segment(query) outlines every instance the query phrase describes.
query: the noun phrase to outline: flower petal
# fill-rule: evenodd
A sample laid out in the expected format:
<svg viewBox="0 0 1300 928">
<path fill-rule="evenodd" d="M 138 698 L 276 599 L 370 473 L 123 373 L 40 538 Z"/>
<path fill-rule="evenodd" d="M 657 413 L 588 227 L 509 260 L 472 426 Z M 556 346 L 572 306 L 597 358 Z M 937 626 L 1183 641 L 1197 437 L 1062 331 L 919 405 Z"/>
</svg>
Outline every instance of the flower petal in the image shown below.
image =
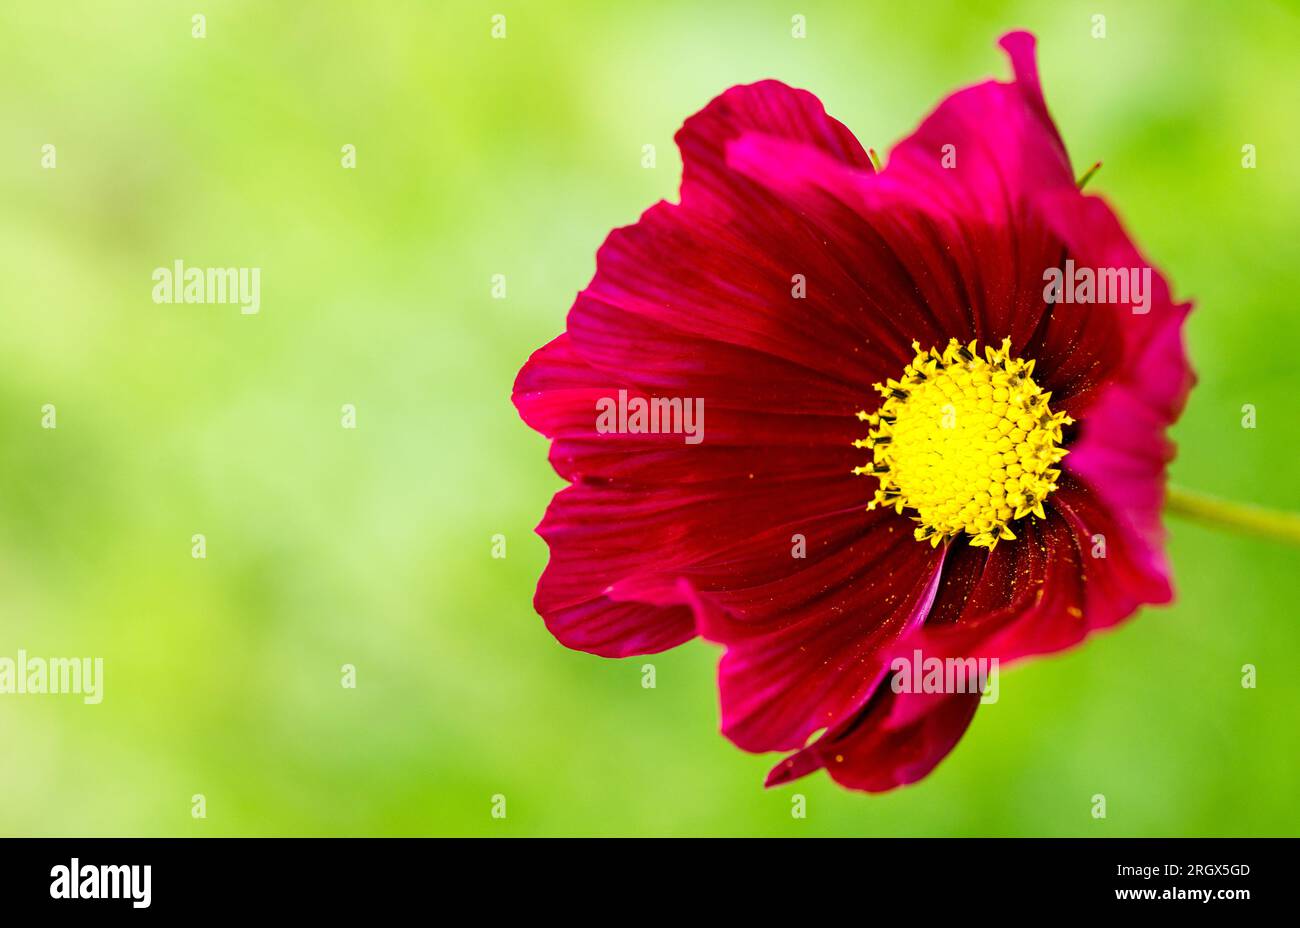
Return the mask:
<svg viewBox="0 0 1300 928">
<path fill-rule="evenodd" d="M 745 588 L 776 582 L 807 563 L 791 557 L 791 536 L 806 531 L 813 540 L 861 537 L 868 481 L 851 479 L 846 471 L 841 480 L 828 482 L 824 476 L 811 475 L 799 480 L 684 481 L 674 486 L 645 486 L 626 481 L 580 481 L 556 494 L 538 530 L 552 553 L 538 586 L 535 604 L 553 633 L 567 646 L 610 657 L 661 650 L 694 636 L 696 624 L 682 605 L 701 610 L 683 579 L 709 597 L 717 588 Z M 658 607 L 633 613 L 620 605 L 617 616 L 606 621 L 599 609 L 633 602 Z"/>
<path fill-rule="evenodd" d="M 1019 537 L 988 552 L 957 541 L 948 555 L 943 584 L 924 625 L 896 641 L 880 657 L 887 669 L 897 657 L 909 660 L 919 651 L 923 659 L 998 658 L 999 662 L 1068 646 L 1080 640 L 1090 627 L 1084 611 L 1083 572 L 1080 549 L 1069 521 L 1052 510 L 1045 521 L 1030 517 L 1016 530 Z M 824 767 L 841 784 L 854 788 L 880 792 L 924 777 L 955 745 L 978 707 L 979 693 L 895 693 L 888 678 L 882 678 L 865 709 L 826 732 L 821 738 L 778 765 L 769 776 L 769 784 L 782 783 Z M 1113 613 L 1095 616 L 1100 621 L 1113 619 Z"/>
<path fill-rule="evenodd" d="M 1092 631 L 1108 627 L 1130 615 L 1140 604 L 1167 602 L 1170 594 L 1166 579 L 1148 565 L 1126 536 L 1116 531 L 1116 517 L 1087 485 L 1068 475 L 1063 475 L 1061 485 L 1051 498 L 1046 520 L 1030 517 L 1017 523 L 1017 539 L 987 553 L 961 544 L 949 555 L 944 590 L 924 627 L 899 643 L 892 658 L 919 650 L 928 658 L 996 658 L 1003 664 L 1025 657 L 1058 651 L 1078 643 Z M 1104 548 L 1094 539 L 1101 534 L 1108 538 Z"/>
<path fill-rule="evenodd" d="M 979 703 L 979 694 L 896 694 L 884 683 L 865 710 L 805 749 L 781 761 L 768 775 L 766 786 L 778 786 L 824 768 L 835 781 L 848 788 L 881 793 L 923 779 L 953 749 L 969 725 Z M 911 704 L 907 712 L 901 714 L 898 707 Z"/>
<path fill-rule="evenodd" d="M 869 526 L 840 547 L 823 551 L 804 568 L 775 582 L 717 592 L 707 597 L 716 608 L 699 616 L 700 634 L 728 646 L 718 668 L 723 732 L 739 746 L 750 751 L 790 750 L 803 746 L 812 734 L 856 712 L 868 699 L 884 672 L 881 654 L 889 644 L 923 622 L 938 587 L 943 552 L 911 538 L 911 523 L 891 513 L 855 514 Z"/>
<path fill-rule="evenodd" d="M 717 210 L 723 217 L 733 213 L 737 206 L 736 189 L 737 180 L 726 163 L 727 143 L 747 133 L 756 132 L 772 137 L 791 140 L 815 149 L 843 164 L 867 172 L 874 170 L 867 153 L 849 129 L 828 115 L 817 96 L 773 80 L 766 80 L 754 84 L 732 87 L 686 121 L 675 137 L 683 158 L 682 201 L 702 211 Z"/>
<path fill-rule="evenodd" d="M 1097 387 L 1086 392 L 1087 403 L 1076 404 L 1073 414 L 1080 418 L 1079 433 L 1062 465 L 1068 472 L 1078 475 L 1116 515 L 1118 526 L 1152 569 L 1167 576 L 1162 516 L 1167 466 L 1175 451 L 1165 432 L 1181 413 L 1195 378 L 1187 357 L 1181 328 L 1192 305 L 1174 303 L 1164 278 L 1140 254 L 1111 209 L 1097 196 L 1077 199 L 1054 198 L 1043 204 L 1054 224 L 1061 229 L 1080 265 L 1091 268 L 1133 268 L 1150 275 L 1145 312 L 1133 312 L 1133 301 L 1089 308 L 1094 314 L 1110 313 L 1114 335 L 1108 347 L 1104 378 L 1088 372 L 1084 376 L 1098 378 Z M 1070 339 L 1067 333 L 1057 338 L 1058 348 L 1045 343 L 1046 351 L 1059 357 L 1070 354 Z"/>
<path fill-rule="evenodd" d="M 1044 310 L 1042 273 L 1060 259 L 1060 241 L 1035 213 L 1034 202 L 1047 192 L 1075 190 L 1069 158 L 1044 103 L 1034 60 L 1034 38 L 1026 32 L 1007 34 L 1000 42 L 1011 58 L 1016 80 L 1008 83 L 988 81 L 952 94 L 907 138 L 892 149 L 882 177 L 927 199 L 931 213 L 951 217 L 962 229 L 951 241 L 965 251 L 958 252 L 971 308 L 973 337 L 988 345 L 1010 336 L 1017 351 L 1027 342 Z"/>
</svg>

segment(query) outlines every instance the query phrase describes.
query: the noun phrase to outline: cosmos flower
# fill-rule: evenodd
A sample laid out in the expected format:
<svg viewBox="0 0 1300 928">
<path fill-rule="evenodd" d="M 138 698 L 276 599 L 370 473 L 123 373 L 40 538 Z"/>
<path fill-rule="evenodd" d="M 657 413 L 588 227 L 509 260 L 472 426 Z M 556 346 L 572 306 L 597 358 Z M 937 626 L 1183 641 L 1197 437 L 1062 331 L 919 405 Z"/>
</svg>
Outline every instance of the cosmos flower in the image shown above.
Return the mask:
<svg viewBox="0 0 1300 928">
<path fill-rule="evenodd" d="M 1008 661 L 1064 649 L 1172 594 L 1160 515 L 1172 446 L 1165 437 L 1193 382 L 1180 335 L 1189 304 L 1177 304 L 1103 199 L 1082 193 L 1040 89 L 1031 34 L 1004 36 L 1015 79 L 980 83 L 949 96 L 877 169 L 856 138 L 809 93 L 772 81 L 731 88 L 687 121 L 676 137 L 685 164 L 679 204 L 659 202 L 634 225 L 611 232 L 560 336 L 534 353 L 518 376 L 513 400 L 526 423 L 553 440 L 550 462 L 571 485 L 556 494 L 538 530 L 551 549 L 534 605 L 562 645 L 611 658 L 659 652 L 700 636 L 725 647 L 718 674 L 723 734 L 748 752 L 788 752 L 767 778 L 775 785 L 823 768 L 844 786 L 877 792 L 919 780 L 955 746 L 979 705 L 979 691 L 919 692 L 898 687 L 893 662 L 902 655 Z M 683 441 L 680 412 L 698 410 L 699 441 Z M 646 411 L 663 413 L 653 430 Z"/>
</svg>

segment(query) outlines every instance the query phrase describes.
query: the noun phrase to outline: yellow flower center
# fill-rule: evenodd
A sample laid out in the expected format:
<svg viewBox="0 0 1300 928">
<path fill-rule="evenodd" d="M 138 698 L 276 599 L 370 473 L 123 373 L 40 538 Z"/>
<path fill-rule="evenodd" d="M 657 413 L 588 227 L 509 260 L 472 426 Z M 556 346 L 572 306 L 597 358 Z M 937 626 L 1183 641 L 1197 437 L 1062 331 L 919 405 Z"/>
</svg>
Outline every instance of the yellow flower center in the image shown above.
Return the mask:
<svg viewBox="0 0 1300 928">
<path fill-rule="evenodd" d="M 917 540 L 929 540 L 933 546 L 965 532 L 972 545 L 994 548 L 999 540 L 1016 538 L 1008 524 L 1031 513 L 1044 519 L 1043 501 L 1056 487 L 1060 471 L 1054 467 L 1068 452 L 1060 446 L 1063 427 L 1074 420 L 1049 408 L 1049 396 L 1032 379 L 1034 363 L 1011 357 L 1009 338 L 998 348 L 985 347 L 981 358 L 974 340 L 965 346 L 952 338 L 943 351 L 923 350 L 913 341 L 917 353 L 898 379 L 874 386 L 885 398 L 877 413 L 858 412 L 858 418 L 869 424 L 868 437 L 854 442 L 855 447 L 873 450 L 873 463 L 853 469 L 855 474 L 874 475 L 881 483 L 868 509 L 882 506 L 913 510 Z"/>
</svg>

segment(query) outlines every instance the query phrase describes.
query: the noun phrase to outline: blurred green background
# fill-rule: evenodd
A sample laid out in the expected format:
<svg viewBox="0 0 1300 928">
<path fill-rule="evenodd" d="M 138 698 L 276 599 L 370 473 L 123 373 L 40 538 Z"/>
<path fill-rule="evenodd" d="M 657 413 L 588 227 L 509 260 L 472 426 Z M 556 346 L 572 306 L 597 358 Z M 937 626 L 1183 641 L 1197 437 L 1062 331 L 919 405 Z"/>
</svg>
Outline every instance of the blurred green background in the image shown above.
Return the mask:
<svg viewBox="0 0 1300 928">
<path fill-rule="evenodd" d="M 811 90 L 867 144 L 885 151 L 953 88 L 1009 72 L 995 39 L 1013 26 L 1037 32 L 1045 91 L 1077 166 L 1106 162 L 1090 187 L 1112 199 L 1143 248 L 1197 306 L 1187 334 L 1201 382 L 1177 431 L 1176 482 L 1226 496 L 1300 509 L 1296 429 L 1300 184 L 1300 18 L 1294 5 L 1209 3 L 457 2 L 16 2 L 0 7 L 0 199 L 3 334 L 0 338 L 0 655 L 103 656 L 106 699 L 0 696 L 0 835 L 577 834 L 1242 835 L 1299 833 L 1297 551 L 1171 522 L 1180 599 L 1070 653 L 1005 672 L 999 704 L 984 708 L 956 752 L 919 786 L 876 797 L 840 791 L 821 774 L 776 791 L 760 787 L 775 757 L 747 756 L 718 735 L 713 646 L 698 642 L 655 658 L 658 688 L 641 688 L 641 659 L 612 662 L 565 650 L 550 638 L 529 602 L 547 551 L 532 531 L 559 481 L 508 400 L 514 373 L 530 351 L 556 334 L 606 232 L 677 190 L 681 166 L 670 138 L 684 119 L 729 85 L 772 76 Z M 179 258 L 190 265 L 262 267 L 261 314 L 243 317 L 235 306 L 153 304 L 151 272 Z M 1242 664 L 1258 665 L 1258 689 L 1241 688 Z M 507 15 L 507 39 L 490 38 L 492 13 Z M 791 794 L 808 796 L 808 818 L 791 818 Z M 1092 794 L 1107 795 L 1108 819 L 1090 817 Z M 343 403 L 357 405 L 357 429 L 339 427 Z M 207 560 L 191 558 L 192 534 L 207 535 Z M 1240 427 L 1242 404 L 1258 407 L 1257 429 Z M 57 146 L 57 169 L 41 169 L 42 145 Z M 40 428 L 45 403 L 57 406 L 58 429 Z M 357 666 L 357 689 L 340 686 L 342 664 Z M 794 13 L 806 15 L 807 39 L 790 38 Z M 491 275 L 506 275 L 507 298 L 491 298 Z M 1245 143 L 1257 145 L 1258 168 L 1240 167 Z M 207 820 L 190 817 L 195 793 L 207 796 Z M 207 15 L 207 38 L 191 37 L 194 12 Z M 340 167 L 343 145 L 356 145 L 357 169 Z M 642 145 L 658 147 L 657 168 L 641 167 Z M 489 816 L 496 793 L 507 796 L 507 819 Z M 1107 15 L 1105 39 L 1091 37 L 1093 13 Z M 491 558 L 494 534 L 506 535 L 508 557 Z"/>
</svg>

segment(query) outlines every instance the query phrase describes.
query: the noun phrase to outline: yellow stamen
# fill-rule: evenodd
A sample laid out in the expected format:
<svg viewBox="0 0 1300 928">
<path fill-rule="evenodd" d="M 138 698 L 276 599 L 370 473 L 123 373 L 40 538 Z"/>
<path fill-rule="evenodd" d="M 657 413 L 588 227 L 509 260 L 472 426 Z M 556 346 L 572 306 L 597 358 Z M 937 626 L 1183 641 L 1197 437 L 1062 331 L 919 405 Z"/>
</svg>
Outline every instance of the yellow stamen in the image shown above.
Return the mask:
<svg viewBox="0 0 1300 928">
<path fill-rule="evenodd" d="M 994 548 L 999 541 L 1016 538 L 1008 524 L 1029 514 L 1044 518 L 1043 501 L 1056 487 L 1060 471 L 1054 467 L 1068 452 L 1060 446 L 1063 428 L 1074 420 L 1049 408 L 1050 393 L 1044 393 L 1032 379 L 1034 362 L 1011 357 L 1009 338 L 999 348 L 985 347 L 981 358 L 974 340 L 964 346 L 952 338 L 943 351 L 923 350 L 913 341 L 916 355 L 899 378 L 874 386 L 886 398 L 875 414 L 857 413 L 869 425 L 868 435 L 853 446 L 873 450 L 873 462 L 852 472 L 874 476 L 881 482 L 869 509 L 881 506 L 912 511 L 916 539 L 935 545 L 964 533 L 973 545 Z"/>
</svg>

